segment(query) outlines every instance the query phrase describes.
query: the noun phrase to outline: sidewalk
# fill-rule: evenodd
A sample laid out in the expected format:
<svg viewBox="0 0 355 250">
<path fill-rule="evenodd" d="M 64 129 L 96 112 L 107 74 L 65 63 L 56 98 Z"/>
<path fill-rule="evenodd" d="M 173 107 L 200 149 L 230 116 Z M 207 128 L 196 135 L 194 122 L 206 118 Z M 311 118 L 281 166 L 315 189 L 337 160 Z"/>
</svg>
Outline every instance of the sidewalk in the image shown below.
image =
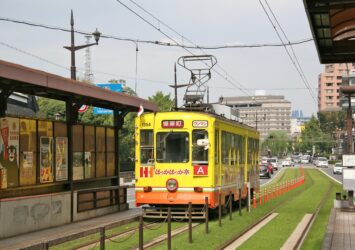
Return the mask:
<svg viewBox="0 0 355 250">
<path fill-rule="evenodd" d="M 60 226 L 48 229 L 38 231 L 17 236 L 4 239 L 0 239 L 0 250 L 7 250 L 20 249 L 52 240 L 62 237 L 69 236 L 80 232 L 86 230 L 88 230 L 100 227 L 124 220 L 136 217 L 136 216 L 141 214 L 141 208 L 135 208 L 124 211 L 115 213 L 94 218 Z"/>
<path fill-rule="evenodd" d="M 323 241 L 322 249 L 325 250 L 331 249 L 332 250 L 340 249 L 347 250 L 355 249 L 355 212 L 345 212 L 338 209 L 333 208 L 328 223 L 327 232 Z"/>
</svg>

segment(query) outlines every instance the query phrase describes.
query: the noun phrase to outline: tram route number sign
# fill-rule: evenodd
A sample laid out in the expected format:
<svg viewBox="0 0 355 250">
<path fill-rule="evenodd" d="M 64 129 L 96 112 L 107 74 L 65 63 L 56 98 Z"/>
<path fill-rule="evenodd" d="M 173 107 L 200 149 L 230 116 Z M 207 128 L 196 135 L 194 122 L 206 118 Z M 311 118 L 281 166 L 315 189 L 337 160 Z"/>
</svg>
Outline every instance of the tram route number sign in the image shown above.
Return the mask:
<svg viewBox="0 0 355 250">
<path fill-rule="evenodd" d="M 204 120 L 195 120 L 192 122 L 192 126 L 196 128 L 203 128 L 208 127 L 208 121 Z"/>
<path fill-rule="evenodd" d="M 194 167 L 193 165 L 194 171 L 194 176 L 207 176 L 208 174 L 208 166 L 206 165 L 195 165 Z"/>
</svg>

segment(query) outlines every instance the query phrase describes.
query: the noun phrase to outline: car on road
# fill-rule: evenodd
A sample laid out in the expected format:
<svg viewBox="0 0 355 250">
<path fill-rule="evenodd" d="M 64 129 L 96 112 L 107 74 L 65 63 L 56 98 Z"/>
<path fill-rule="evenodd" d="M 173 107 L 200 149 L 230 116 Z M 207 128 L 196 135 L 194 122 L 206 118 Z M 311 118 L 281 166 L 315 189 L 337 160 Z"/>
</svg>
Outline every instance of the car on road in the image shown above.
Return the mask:
<svg viewBox="0 0 355 250">
<path fill-rule="evenodd" d="M 271 174 L 270 169 L 268 164 L 260 164 L 260 168 L 259 177 L 262 178 L 262 177 L 267 178 L 271 178 Z"/>
<path fill-rule="evenodd" d="M 291 158 L 287 158 L 283 160 L 281 164 L 283 168 L 284 167 L 292 167 L 294 164 Z"/>
<path fill-rule="evenodd" d="M 323 167 L 328 168 L 328 159 L 325 157 L 318 157 L 317 161 L 317 165 L 315 166 L 319 167 Z"/>
<path fill-rule="evenodd" d="M 343 168 L 342 163 L 338 162 L 337 164 L 336 162 L 333 168 L 333 174 L 342 174 L 343 170 Z"/>
<path fill-rule="evenodd" d="M 304 164 L 309 164 L 310 162 L 310 155 L 303 155 L 301 158 L 301 163 Z"/>
<path fill-rule="evenodd" d="M 291 158 L 293 162 L 297 164 L 300 163 L 301 163 L 301 155 L 292 155 Z"/>
<path fill-rule="evenodd" d="M 274 170 L 278 170 L 278 158 L 274 157 L 272 158 L 268 158 L 267 161 L 272 164 L 272 166 Z"/>
</svg>

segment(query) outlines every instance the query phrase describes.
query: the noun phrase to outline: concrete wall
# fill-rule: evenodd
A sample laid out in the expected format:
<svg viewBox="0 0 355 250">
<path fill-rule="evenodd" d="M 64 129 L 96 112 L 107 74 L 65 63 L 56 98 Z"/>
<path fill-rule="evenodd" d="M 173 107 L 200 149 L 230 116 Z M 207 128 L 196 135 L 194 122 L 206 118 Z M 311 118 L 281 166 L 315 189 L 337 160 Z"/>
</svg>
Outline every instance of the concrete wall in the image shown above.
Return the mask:
<svg viewBox="0 0 355 250">
<path fill-rule="evenodd" d="M 65 224 L 70 222 L 70 192 L 63 193 L 51 194 L 13 198 L 0 200 L 0 220 L 1 224 L 0 229 L 0 238 L 8 237 L 24 233 Z"/>
</svg>

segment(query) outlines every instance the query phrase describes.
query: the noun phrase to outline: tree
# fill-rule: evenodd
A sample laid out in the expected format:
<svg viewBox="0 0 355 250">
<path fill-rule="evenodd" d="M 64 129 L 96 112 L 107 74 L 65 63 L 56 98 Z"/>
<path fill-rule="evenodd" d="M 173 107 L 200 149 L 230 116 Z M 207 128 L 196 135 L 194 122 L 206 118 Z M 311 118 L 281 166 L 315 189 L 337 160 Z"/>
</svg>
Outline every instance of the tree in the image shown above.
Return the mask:
<svg viewBox="0 0 355 250">
<path fill-rule="evenodd" d="M 326 133 L 321 130 L 320 124 L 316 117 L 312 116 L 312 117 L 309 122 L 305 123 L 305 127 L 301 134 L 301 136 L 297 146 L 300 150 L 300 151 L 304 152 L 311 151 L 314 145 L 316 152 L 326 153 L 330 153 L 333 146 L 334 141 L 332 137 L 329 133 Z"/>
<path fill-rule="evenodd" d="M 285 154 L 290 150 L 291 146 L 291 141 L 288 137 L 286 132 L 280 131 L 275 131 L 270 133 L 268 137 L 263 141 L 262 145 L 262 149 L 264 152 L 269 150 L 272 155 L 281 156 Z"/>
<path fill-rule="evenodd" d="M 324 132 L 332 135 L 335 130 L 338 129 L 345 129 L 346 112 L 345 111 L 327 112 L 323 112 L 318 112 L 318 118 L 320 126 L 320 129 Z"/>
<path fill-rule="evenodd" d="M 172 108 L 174 104 L 173 100 L 170 97 L 170 93 L 166 95 L 163 94 L 162 91 L 157 91 L 154 96 L 148 97 L 148 100 L 153 102 L 159 107 L 160 111 L 170 111 Z"/>
</svg>

